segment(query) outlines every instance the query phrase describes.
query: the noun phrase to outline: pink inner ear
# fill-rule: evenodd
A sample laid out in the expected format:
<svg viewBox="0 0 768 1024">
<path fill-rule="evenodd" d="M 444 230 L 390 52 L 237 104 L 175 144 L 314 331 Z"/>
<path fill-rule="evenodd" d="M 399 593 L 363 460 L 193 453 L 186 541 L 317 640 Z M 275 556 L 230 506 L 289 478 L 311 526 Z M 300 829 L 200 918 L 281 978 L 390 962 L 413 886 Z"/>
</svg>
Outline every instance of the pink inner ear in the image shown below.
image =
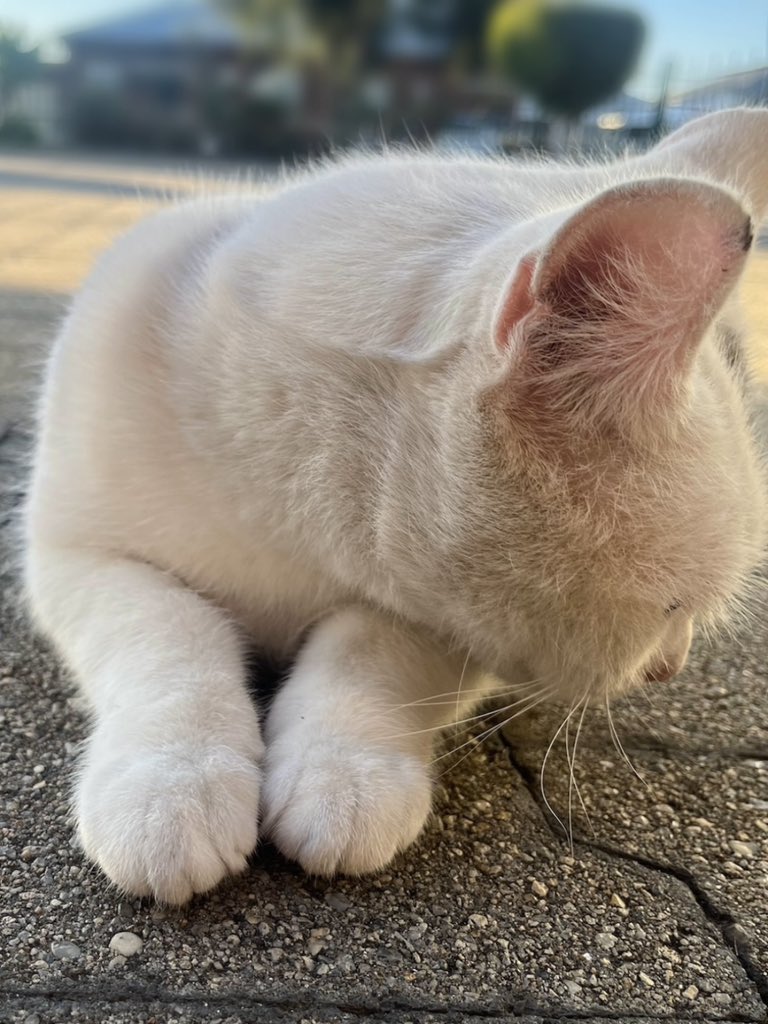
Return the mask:
<svg viewBox="0 0 768 1024">
<path fill-rule="evenodd" d="M 700 326 L 717 310 L 743 261 L 745 213 L 727 193 L 703 184 L 659 180 L 619 188 L 593 202 L 564 225 L 541 258 L 530 289 L 556 311 L 567 316 L 603 322 L 634 322 L 642 327 L 652 320 L 660 330 L 672 323 L 681 335 Z"/>
<path fill-rule="evenodd" d="M 522 259 L 518 266 L 513 279 L 506 292 L 501 309 L 496 317 L 495 340 L 497 346 L 504 351 L 509 345 L 511 335 L 514 329 L 533 309 L 535 304 L 532 283 L 537 263 L 537 255 L 529 254 Z"/>
<path fill-rule="evenodd" d="M 515 346 L 517 387 L 540 394 L 547 408 L 601 409 L 612 417 L 620 410 L 652 409 L 677 393 L 709 324 L 733 286 L 743 265 L 749 220 L 739 203 L 727 192 L 708 184 L 674 179 L 655 179 L 615 187 L 579 209 L 559 228 L 542 251 L 522 258 L 499 305 L 492 335 L 499 351 Z"/>
</svg>

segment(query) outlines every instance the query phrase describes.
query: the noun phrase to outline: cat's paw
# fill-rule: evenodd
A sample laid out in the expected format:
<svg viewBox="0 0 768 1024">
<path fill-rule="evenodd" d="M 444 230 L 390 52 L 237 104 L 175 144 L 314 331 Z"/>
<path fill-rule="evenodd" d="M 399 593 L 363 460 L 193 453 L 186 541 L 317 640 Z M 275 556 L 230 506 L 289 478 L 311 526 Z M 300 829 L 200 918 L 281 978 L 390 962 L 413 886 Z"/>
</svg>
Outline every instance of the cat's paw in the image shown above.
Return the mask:
<svg viewBox="0 0 768 1024">
<path fill-rule="evenodd" d="M 256 763 L 224 746 L 207 748 L 179 746 L 164 750 L 126 749 L 106 757 L 102 755 L 88 758 L 79 782 L 76 798 L 79 835 L 85 852 L 121 890 L 134 895 L 151 895 L 163 903 L 180 904 L 216 885 L 225 876 L 241 872 L 256 843 L 260 776 Z"/>
<path fill-rule="evenodd" d="M 431 781 L 424 761 L 394 750 L 367 747 L 351 738 L 310 736 L 307 730 L 297 729 L 293 735 L 283 735 L 267 748 L 263 794 L 264 830 L 286 856 L 299 862 L 308 873 L 325 876 L 340 873 L 355 875 L 379 870 L 417 838 L 429 815 L 431 800 Z"/>
</svg>

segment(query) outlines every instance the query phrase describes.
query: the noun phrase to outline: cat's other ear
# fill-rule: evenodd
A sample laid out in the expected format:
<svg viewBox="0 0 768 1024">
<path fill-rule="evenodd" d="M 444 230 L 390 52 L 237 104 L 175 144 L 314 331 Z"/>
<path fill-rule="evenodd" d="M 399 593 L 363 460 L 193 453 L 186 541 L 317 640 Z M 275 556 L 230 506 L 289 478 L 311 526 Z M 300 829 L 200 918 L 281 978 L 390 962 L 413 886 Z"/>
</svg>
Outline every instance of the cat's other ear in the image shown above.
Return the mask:
<svg viewBox="0 0 768 1024">
<path fill-rule="evenodd" d="M 692 121 L 669 135 L 641 159 L 642 163 L 669 173 L 692 172 L 729 187 L 744 201 L 755 220 L 761 220 L 768 212 L 768 108 L 736 108 L 712 113 Z"/>
<path fill-rule="evenodd" d="M 564 223 L 540 252 L 524 257 L 506 288 L 495 315 L 494 340 L 501 351 L 511 351 L 517 384 L 542 394 L 548 407 L 635 408 L 649 398 L 665 399 L 681 386 L 703 334 L 738 277 L 752 239 L 751 221 L 740 205 L 728 192 L 711 185 L 670 179 L 654 179 L 613 188 L 584 206 Z"/>
</svg>

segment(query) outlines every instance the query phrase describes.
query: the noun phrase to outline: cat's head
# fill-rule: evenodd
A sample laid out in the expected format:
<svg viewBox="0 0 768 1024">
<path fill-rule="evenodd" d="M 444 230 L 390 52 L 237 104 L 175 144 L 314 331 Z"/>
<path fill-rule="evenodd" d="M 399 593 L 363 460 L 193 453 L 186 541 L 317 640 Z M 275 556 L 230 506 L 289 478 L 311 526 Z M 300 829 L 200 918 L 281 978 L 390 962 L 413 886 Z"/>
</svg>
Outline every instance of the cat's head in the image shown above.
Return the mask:
<svg viewBox="0 0 768 1024">
<path fill-rule="evenodd" d="M 768 172 L 744 172 L 748 140 L 739 138 L 739 175 L 725 178 L 718 147 L 715 172 L 701 161 L 693 173 L 689 130 L 634 166 L 637 179 L 609 187 L 546 223 L 546 236 L 521 255 L 498 300 L 491 329 L 493 355 L 482 364 L 489 378 L 475 390 L 480 439 L 472 452 L 475 495 L 467 520 L 475 539 L 465 551 L 466 610 L 504 672 L 505 658 L 522 649 L 530 672 L 568 697 L 617 693 L 643 679 L 667 679 L 684 665 L 693 629 L 719 624 L 732 614 L 763 551 L 766 537 L 766 493 L 763 471 L 749 425 L 742 382 L 717 327 L 743 269 L 759 218 L 768 202 Z M 768 150 L 768 113 L 763 113 L 753 143 L 761 158 Z M 722 146 L 714 131 L 708 145 Z"/>
</svg>

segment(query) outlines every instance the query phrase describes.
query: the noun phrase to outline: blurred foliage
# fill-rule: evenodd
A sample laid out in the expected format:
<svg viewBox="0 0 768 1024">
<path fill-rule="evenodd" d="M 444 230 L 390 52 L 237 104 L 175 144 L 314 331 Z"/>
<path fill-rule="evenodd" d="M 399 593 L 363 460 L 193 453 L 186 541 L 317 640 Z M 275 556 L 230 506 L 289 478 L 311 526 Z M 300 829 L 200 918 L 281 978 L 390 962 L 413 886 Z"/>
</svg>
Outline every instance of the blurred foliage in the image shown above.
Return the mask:
<svg viewBox="0 0 768 1024">
<path fill-rule="evenodd" d="M 457 0 L 453 26 L 453 32 L 457 48 L 463 63 L 469 70 L 481 70 L 486 64 L 485 40 L 489 16 L 498 0 Z"/>
<path fill-rule="evenodd" d="M 549 112 L 572 119 L 618 91 L 632 72 L 644 40 L 645 30 L 643 20 L 632 11 L 595 4 L 564 0 L 505 0 L 493 11 L 488 28 L 488 52 L 494 67 L 513 81 L 522 91 L 530 94 Z"/>
<path fill-rule="evenodd" d="M 271 38 L 271 44 L 281 57 L 301 62 L 322 60 L 331 62 L 336 71 L 348 70 L 362 54 L 366 39 L 385 13 L 387 0 L 212 0 L 215 6 L 234 21 L 243 31 L 246 42 L 250 39 L 263 42 L 266 32 Z"/>
<path fill-rule="evenodd" d="M 277 47 L 292 56 L 320 55 L 332 61 L 336 70 L 370 58 L 376 47 L 376 38 L 393 12 L 389 0 L 213 0 L 214 5 L 240 25 L 247 37 L 263 36 L 264 25 L 270 24 Z M 488 17 L 498 0 L 418 0 L 411 5 L 407 15 L 410 24 L 426 36 L 441 36 L 446 39 L 459 65 L 474 71 L 481 69 L 486 62 L 485 37 Z"/>
<path fill-rule="evenodd" d="M 327 147 L 331 138 L 345 140 L 384 133 L 388 138 L 427 137 L 449 119 L 451 113 L 444 73 L 450 68 L 458 74 L 451 79 L 453 85 L 486 68 L 485 37 L 488 15 L 498 0 L 414 0 L 409 4 L 395 4 L 390 0 L 209 0 L 241 29 L 244 40 L 256 54 L 263 53 L 266 40 L 277 63 L 288 63 L 299 70 L 304 79 L 306 103 L 326 126 L 322 136 L 309 140 L 311 150 Z M 361 86 L 366 77 L 378 77 L 384 99 L 377 101 Z M 249 131 L 232 132 L 228 124 L 234 119 L 222 113 L 227 138 L 251 136 Z M 427 85 L 419 96 L 419 77 Z M 240 125 L 247 125 L 247 118 L 235 118 Z M 209 123 L 218 123 L 219 114 Z"/>
<path fill-rule="evenodd" d="M 14 27 L 0 25 L 0 117 L 17 88 L 26 82 L 34 79 L 39 72 L 39 59 L 37 50 L 26 46 L 22 32 Z"/>
</svg>

